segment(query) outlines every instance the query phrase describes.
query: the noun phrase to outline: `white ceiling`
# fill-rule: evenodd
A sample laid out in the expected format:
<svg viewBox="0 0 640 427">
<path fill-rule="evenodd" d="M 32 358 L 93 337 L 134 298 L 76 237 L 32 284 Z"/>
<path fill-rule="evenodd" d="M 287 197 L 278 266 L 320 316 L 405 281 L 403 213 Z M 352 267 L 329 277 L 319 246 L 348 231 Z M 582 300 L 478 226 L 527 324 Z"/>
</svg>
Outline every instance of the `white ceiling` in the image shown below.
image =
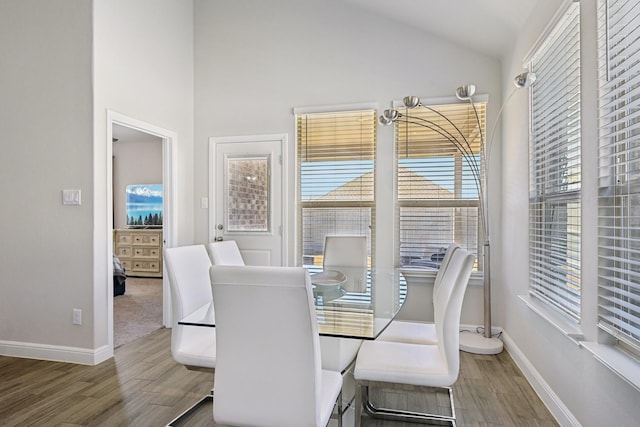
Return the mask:
<svg viewBox="0 0 640 427">
<path fill-rule="evenodd" d="M 444 39 L 499 59 L 509 50 L 518 33 L 533 9 L 540 0 L 342 0 Z"/>
</svg>

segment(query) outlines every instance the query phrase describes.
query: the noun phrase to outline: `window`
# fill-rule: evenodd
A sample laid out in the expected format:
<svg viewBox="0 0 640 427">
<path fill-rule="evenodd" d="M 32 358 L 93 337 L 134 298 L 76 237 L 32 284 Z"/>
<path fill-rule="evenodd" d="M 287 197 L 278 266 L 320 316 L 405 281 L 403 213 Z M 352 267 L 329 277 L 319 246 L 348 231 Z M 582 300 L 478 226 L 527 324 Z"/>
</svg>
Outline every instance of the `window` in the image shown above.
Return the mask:
<svg viewBox="0 0 640 427">
<path fill-rule="evenodd" d="M 600 0 L 599 5 L 599 47 L 600 114 L 598 228 L 599 241 L 598 326 L 620 344 L 640 355 L 640 59 L 640 4 L 635 0 Z"/>
<path fill-rule="evenodd" d="M 299 200 L 299 252 L 303 266 L 322 265 L 324 239 L 327 234 L 355 234 L 368 236 L 369 257 L 371 261 L 375 236 L 375 185 L 376 111 L 371 109 L 355 111 L 296 114 L 297 136 L 297 164 Z"/>
<path fill-rule="evenodd" d="M 431 105 L 426 108 L 405 109 L 399 110 L 404 116 L 408 115 L 415 119 L 406 120 L 401 118 L 395 122 L 398 226 L 398 252 L 401 266 L 438 268 L 444 255 L 444 251 L 451 242 L 455 242 L 476 255 L 481 255 L 478 243 L 483 241 L 479 225 L 479 191 L 474 172 L 482 179 L 482 169 L 475 171 L 472 164 L 461 154 L 452 141 L 434 129 L 443 128 L 461 142 L 468 141 L 468 154 L 475 157 L 477 165 L 482 165 L 482 137 L 485 133 L 486 103 L 475 103 L 475 110 L 469 102 L 438 105 Z"/>
<path fill-rule="evenodd" d="M 530 68 L 539 77 L 531 90 L 530 188 L 529 195 L 529 234 L 530 294 L 563 313 L 579 324 L 581 312 L 581 255 L 580 251 L 581 213 L 581 136 L 580 113 L 580 45 L 579 4 L 573 2 L 531 59 Z"/>
</svg>

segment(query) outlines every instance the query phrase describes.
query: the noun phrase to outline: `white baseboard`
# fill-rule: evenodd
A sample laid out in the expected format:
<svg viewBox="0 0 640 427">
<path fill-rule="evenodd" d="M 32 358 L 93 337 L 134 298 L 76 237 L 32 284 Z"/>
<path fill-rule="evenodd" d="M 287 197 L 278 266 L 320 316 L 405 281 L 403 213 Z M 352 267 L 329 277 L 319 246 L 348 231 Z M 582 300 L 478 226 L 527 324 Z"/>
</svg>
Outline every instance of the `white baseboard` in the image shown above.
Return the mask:
<svg viewBox="0 0 640 427">
<path fill-rule="evenodd" d="M 564 427 L 581 427 L 581 425 L 571 412 L 535 368 L 525 355 L 510 338 L 507 334 L 503 332 L 501 337 L 507 350 L 518 367 L 522 372 L 525 377 L 559 424 Z"/>
<path fill-rule="evenodd" d="M 72 363 L 87 365 L 96 365 L 112 357 L 114 352 L 107 346 L 103 346 L 95 350 L 91 349 L 73 347 L 6 341 L 0 341 L 0 355 L 12 357 L 17 357 L 52 361 Z"/>
</svg>

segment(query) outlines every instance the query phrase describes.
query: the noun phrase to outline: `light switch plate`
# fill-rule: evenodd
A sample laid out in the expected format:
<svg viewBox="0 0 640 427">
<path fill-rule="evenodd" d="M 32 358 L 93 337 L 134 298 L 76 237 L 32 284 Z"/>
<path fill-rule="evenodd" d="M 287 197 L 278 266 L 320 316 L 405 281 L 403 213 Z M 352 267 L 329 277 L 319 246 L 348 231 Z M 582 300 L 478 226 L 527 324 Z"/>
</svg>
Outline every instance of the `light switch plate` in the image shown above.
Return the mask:
<svg viewBox="0 0 640 427">
<path fill-rule="evenodd" d="M 77 189 L 63 189 L 62 192 L 62 201 L 63 205 L 81 205 L 81 190 Z"/>
</svg>

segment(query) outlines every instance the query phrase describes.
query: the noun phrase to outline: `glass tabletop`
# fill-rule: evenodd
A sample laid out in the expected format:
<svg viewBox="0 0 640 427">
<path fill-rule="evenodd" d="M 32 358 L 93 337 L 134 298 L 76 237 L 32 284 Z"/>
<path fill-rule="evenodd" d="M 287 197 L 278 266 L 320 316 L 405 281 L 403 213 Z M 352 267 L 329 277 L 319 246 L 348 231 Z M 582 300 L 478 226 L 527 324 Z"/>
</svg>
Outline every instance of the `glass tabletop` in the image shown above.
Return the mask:
<svg viewBox="0 0 640 427">
<path fill-rule="evenodd" d="M 399 269 L 368 269 L 356 272 L 347 268 L 333 267 L 330 273 L 309 269 L 313 287 L 318 328 L 320 335 L 348 338 L 367 339 L 375 339 L 395 317 L 405 301 L 407 288 L 405 279 Z M 181 325 L 215 327 L 213 303 L 208 303 L 177 322 Z"/>
</svg>

